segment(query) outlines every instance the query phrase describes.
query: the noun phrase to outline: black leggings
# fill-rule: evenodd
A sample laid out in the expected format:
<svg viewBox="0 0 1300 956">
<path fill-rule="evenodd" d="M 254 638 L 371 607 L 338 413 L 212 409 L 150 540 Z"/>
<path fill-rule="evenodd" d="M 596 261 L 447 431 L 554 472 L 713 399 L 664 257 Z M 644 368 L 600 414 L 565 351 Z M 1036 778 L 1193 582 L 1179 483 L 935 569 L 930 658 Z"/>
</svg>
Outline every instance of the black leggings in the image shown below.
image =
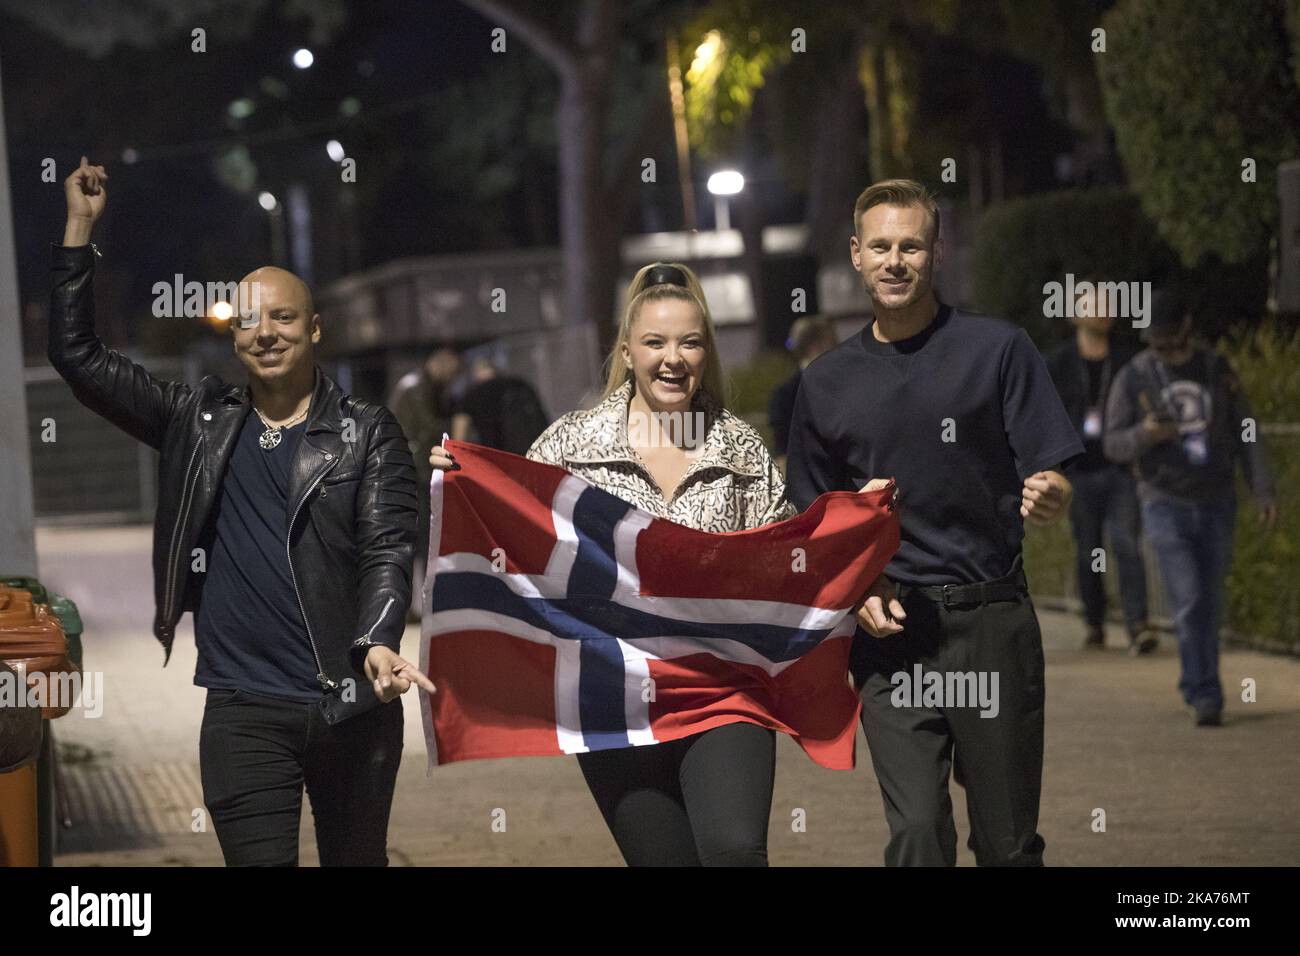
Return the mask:
<svg viewBox="0 0 1300 956">
<path fill-rule="evenodd" d="M 658 744 L 582 753 L 577 758 L 590 790 L 629 866 L 767 866 L 767 830 L 775 772 L 775 732 L 749 723 L 734 723 L 678 740 Z"/>
</svg>

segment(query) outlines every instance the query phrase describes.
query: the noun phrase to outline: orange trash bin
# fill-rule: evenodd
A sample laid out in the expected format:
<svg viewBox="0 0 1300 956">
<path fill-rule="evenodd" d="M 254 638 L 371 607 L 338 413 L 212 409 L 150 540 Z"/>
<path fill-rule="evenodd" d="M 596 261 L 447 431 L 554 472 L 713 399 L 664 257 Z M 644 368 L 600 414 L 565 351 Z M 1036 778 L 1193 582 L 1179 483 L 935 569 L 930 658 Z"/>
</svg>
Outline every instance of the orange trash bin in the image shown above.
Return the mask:
<svg viewBox="0 0 1300 956">
<path fill-rule="evenodd" d="M 59 621 L 45 604 L 35 604 L 27 591 L 0 585 L 0 866 L 37 866 L 39 861 L 37 764 L 35 760 L 40 748 L 43 720 L 65 715 L 73 701 L 46 696 L 37 707 L 27 706 L 29 685 L 44 678 L 46 694 L 67 684 L 50 678 L 78 670 L 67 657 L 67 640 Z"/>
</svg>

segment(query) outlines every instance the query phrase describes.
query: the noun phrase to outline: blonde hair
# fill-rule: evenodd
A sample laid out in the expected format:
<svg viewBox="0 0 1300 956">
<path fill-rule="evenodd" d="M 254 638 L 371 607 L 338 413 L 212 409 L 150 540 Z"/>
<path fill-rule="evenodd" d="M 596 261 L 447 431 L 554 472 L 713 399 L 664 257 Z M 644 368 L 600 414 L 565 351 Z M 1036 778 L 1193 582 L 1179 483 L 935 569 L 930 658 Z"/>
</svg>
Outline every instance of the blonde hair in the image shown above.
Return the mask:
<svg viewBox="0 0 1300 956">
<path fill-rule="evenodd" d="M 924 210 L 930 217 L 933 226 L 931 240 L 937 239 L 940 231 L 940 211 L 934 194 L 920 182 L 908 179 L 886 179 L 873 184 L 865 189 L 856 200 L 854 208 L 854 235 L 861 239 L 861 216 L 869 209 L 878 205 L 915 206 Z"/>
<path fill-rule="evenodd" d="M 673 299 L 692 303 L 698 308 L 703 319 L 706 356 L 700 388 L 721 406 L 726 406 L 725 384 L 718 352 L 714 324 L 697 275 L 687 266 L 677 263 L 653 263 L 638 270 L 628 289 L 627 302 L 612 350 L 606 360 L 607 374 L 602 399 L 607 398 L 633 377 L 633 372 L 622 363 L 622 353 L 625 346 L 630 346 L 632 327 L 646 302 Z M 686 280 L 687 286 L 666 283 L 649 284 L 649 273 L 657 268 L 668 268 L 680 271 Z"/>
</svg>

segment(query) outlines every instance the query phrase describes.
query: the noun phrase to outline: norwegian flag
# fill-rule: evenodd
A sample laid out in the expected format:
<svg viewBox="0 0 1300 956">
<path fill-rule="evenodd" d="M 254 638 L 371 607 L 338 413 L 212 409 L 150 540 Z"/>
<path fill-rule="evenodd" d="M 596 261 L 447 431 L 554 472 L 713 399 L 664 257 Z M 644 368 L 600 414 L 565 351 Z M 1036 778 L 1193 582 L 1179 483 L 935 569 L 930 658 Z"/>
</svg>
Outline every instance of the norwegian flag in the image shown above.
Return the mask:
<svg viewBox="0 0 1300 956">
<path fill-rule="evenodd" d="M 876 492 L 825 494 L 796 518 L 747 531 L 711 535 L 653 516 L 561 469 L 467 442 L 444 441 L 460 469 L 433 475 L 430 550 L 425 588 L 420 665 L 439 690 L 420 697 L 431 765 L 471 759 L 561 754 L 654 744 L 735 722 L 750 722 L 791 735 L 818 764 L 834 769 L 852 768 L 859 700 L 848 684 L 847 661 L 855 624 L 851 609 L 892 557 L 900 539 L 891 486 Z"/>
</svg>

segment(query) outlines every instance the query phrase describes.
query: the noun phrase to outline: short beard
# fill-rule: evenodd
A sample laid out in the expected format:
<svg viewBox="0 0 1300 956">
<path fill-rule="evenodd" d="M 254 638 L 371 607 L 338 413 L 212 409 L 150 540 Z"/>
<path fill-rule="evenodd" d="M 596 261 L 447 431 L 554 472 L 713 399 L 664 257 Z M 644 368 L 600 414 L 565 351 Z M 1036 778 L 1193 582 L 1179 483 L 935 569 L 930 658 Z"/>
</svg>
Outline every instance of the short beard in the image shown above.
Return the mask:
<svg viewBox="0 0 1300 956">
<path fill-rule="evenodd" d="M 923 297 L 924 291 L 919 275 L 912 281 L 911 293 L 906 300 L 900 303 L 887 304 L 877 298 L 873 293 L 873 287 L 870 281 L 863 277 L 864 288 L 874 307 L 887 311 L 896 311 L 908 308 L 913 305 Z"/>
</svg>

